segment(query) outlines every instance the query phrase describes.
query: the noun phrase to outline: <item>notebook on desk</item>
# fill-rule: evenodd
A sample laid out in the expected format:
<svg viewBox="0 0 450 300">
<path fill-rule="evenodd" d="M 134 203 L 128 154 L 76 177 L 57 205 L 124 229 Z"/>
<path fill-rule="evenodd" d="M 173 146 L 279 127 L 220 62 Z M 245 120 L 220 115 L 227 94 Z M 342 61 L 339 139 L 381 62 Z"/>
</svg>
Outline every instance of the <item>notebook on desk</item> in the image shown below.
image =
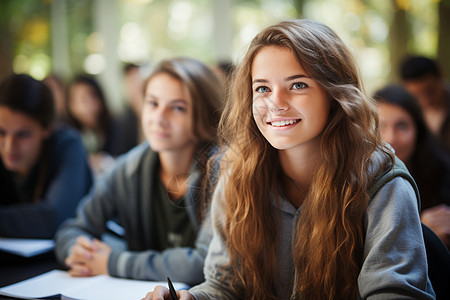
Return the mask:
<svg viewBox="0 0 450 300">
<path fill-rule="evenodd" d="M 103 299 L 116 300 L 129 300 L 142 299 L 150 291 L 154 289 L 156 285 L 162 285 L 167 287 L 167 282 L 161 282 L 134 280 L 117 278 L 106 275 L 102 275 L 91 277 L 71 277 L 67 272 L 59 270 L 54 270 L 35 277 L 0 289 L 0 295 L 11 297 L 18 299 L 37 299 L 94 300 Z M 179 290 L 189 288 L 185 283 L 173 282 L 175 289 Z"/>
</svg>

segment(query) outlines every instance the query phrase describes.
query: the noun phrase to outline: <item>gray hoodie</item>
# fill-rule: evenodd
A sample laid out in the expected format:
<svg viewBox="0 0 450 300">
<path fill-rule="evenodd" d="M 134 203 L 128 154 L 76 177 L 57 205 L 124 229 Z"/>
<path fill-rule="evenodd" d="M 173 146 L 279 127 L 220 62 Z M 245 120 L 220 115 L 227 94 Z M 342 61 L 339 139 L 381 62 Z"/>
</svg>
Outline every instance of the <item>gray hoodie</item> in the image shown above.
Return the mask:
<svg viewBox="0 0 450 300">
<path fill-rule="evenodd" d="M 358 277 L 359 299 L 434 299 L 435 295 L 427 274 L 427 260 L 419 215 L 418 192 L 415 184 L 403 163 L 397 159 L 393 169 L 378 179 L 369 193 L 372 197 L 364 217 L 365 233 L 363 264 Z M 204 269 L 206 281 L 190 290 L 196 300 L 211 299 L 240 299 L 244 296 L 234 293 L 231 289 L 229 284 L 233 275 L 231 268 L 224 267 L 229 261 L 229 256 L 226 245 L 225 236 L 222 230 L 225 220 L 223 212 L 226 204 L 223 196 L 225 183 L 222 178 L 218 184 L 214 195 L 211 210 L 213 229 L 213 237 L 205 263 Z M 278 205 L 274 199 L 271 204 L 280 214 L 277 224 L 278 237 L 276 251 L 280 276 L 276 280 L 274 288 L 278 299 L 290 299 L 294 288 L 295 276 L 291 247 L 293 229 L 300 215 L 301 207 L 297 211 L 288 200 L 281 198 Z"/>
</svg>

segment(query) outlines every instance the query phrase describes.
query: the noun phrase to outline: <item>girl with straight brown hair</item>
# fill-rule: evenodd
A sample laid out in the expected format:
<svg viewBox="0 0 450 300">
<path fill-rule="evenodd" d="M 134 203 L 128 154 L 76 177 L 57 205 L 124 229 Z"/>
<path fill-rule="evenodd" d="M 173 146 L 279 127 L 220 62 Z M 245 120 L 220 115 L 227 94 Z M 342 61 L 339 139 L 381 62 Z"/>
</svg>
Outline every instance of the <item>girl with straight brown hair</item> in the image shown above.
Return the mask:
<svg viewBox="0 0 450 300">
<path fill-rule="evenodd" d="M 203 209 L 207 197 L 201 192 L 207 160 L 213 150 L 220 113 L 222 96 L 220 83 L 213 71 L 199 61 L 191 58 L 174 58 L 165 60 L 157 64 L 146 82 L 142 112 L 142 127 L 147 141 L 135 147 L 119 158 L 111 171 L 98 179 L 95 186 L 79 207 L 77 217 L 62 226 L 56 236 L 55 252 L 60 263 L 67 265 L 72 276 L 92 276 L 100 274 L 143 280 L 163 280 L 167 277 L 193 285 L 203 281 L 203 266 L 211 236 L 207 220 L 204 216 Z M 121 228 L 118 232 L 124 240 L 125 249 L 100 240 L 108 232 L 107 227 L 112 221 L 116 224 L 113 228 Z"/>
</svg>

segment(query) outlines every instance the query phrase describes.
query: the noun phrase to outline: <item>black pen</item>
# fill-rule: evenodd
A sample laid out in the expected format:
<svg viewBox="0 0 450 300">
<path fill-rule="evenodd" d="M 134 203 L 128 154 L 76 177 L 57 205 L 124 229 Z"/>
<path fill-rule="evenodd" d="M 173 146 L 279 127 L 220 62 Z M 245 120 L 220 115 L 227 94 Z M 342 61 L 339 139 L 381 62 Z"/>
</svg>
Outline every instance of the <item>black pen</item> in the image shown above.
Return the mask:
<svg viewBox="0 0 450 300">
<path fill-rule="evenodd" d="M 177 300 L 179 299 L 177 295 L 173 285 L 169 277 L 167 277 L 168 284 L 172 300 Z"/>
</svg>

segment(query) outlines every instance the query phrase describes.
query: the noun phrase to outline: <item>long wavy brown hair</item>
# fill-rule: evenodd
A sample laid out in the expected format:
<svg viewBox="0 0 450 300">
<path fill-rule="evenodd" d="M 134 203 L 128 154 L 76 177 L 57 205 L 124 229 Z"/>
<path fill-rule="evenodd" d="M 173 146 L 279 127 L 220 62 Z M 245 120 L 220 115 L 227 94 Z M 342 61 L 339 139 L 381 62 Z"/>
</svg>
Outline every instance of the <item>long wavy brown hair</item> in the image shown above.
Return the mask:
<svg viewBox="0 0 450 300">
<path fill-rule="evenodd" d="M 270 196 L 278 197 L 279 175 L 281 170 L 277 152 L 265 139 L 259 131 L 252 116 L 252 87 L 251 68 L 254 57 L 264 46 L 275 45 L 290 49 L 311 78 L 318 82 L 328 95 L 331 102 L 331 109 L 328 122 L 321 136 L 320 150 L 321 158 L 317 165 L 297 223 L 292 248 L 296 273 L 294 292 L 296 298 L 313 299 L 354 299 L 358 293 L 357 278 L 361 267 L 364 238 L 363 225 L 363 216 L 369 201 L 367 191 L 375 175 L 369 166 L 373 163 L 370 157 L 375 150 L 381 149 L 379 173 L 389 168 L 394 155 L 383 146 L 378 131 L 376 108 L 371 98 L 366 95 L 355 63 L 349 50 L 335 33 L 325 25 L 311 20 L 293 20 L 279 23 L 264 30 L 254 38 L 242 62 L 237 69 L 232 82 L 230 97 L 221 120 L 219 132 L 227 149 L 222 160 L 222 170 L 226 172 L 228 179 L 225 189 L 226 207 L 226 219 L 223 230 L 230 255 L 230 265 L 235 274 L 232 286 L 236 292 L 245 293 L 245 299 L 275 299 L 273 288 L 277 272 L 277 264 L 275 256 L 276 232 L 275 218 L 270 203 Z"/>
</svg>

